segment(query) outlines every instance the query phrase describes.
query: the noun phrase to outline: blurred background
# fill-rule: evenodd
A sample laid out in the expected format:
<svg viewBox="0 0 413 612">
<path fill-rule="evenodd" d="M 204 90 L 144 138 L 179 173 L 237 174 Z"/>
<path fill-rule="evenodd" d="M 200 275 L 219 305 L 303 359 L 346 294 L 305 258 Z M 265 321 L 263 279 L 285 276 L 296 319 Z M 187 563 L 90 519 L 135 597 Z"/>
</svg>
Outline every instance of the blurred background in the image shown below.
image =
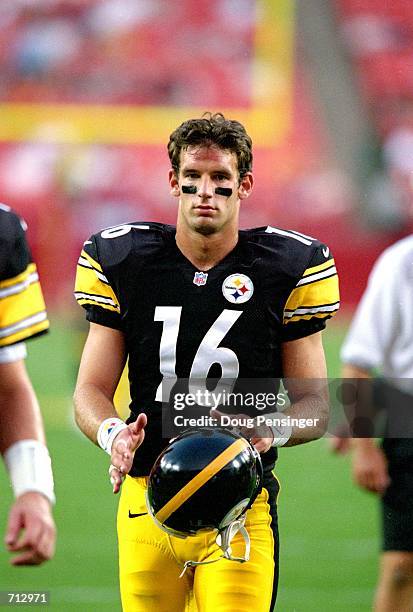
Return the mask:
<svg viewBox="0 0 413 612">
<path fill-rule="evenodd" d="M 242 227 L 274 225 L 306 232 L 330 244 L 341 276 L 342 312 L 325 333 L 330 376 L 339 376 L 338 352 L 349 317 L 363 290 L 372 263 L 386 246 L 411 232 L 413 186 L 413 5 L 410 0 L 167 0 L 18 0 L 0 3 L 0 200 L 12 206 L 29 224 L 29 240 L 38 265 L 53 325 L 50 335 L 30 344 L 29 368 L 42 405 L 55 466 L 59 543 L 56 559 L 43 568 L 9 569 L 7 555 L 0 551 L 0 589 L 43 589 L 51 591 L 51 607 L 57 610 L 120 610 L 117 583 L 117 557 L 115 537 L 115 505 L 106 476 L 107 458 L 77 433 L 72 422 L 70 399 L 86 327 L 83 315 L 72 299 L 75 265 L 82 243 L 94 231 L 126 221 L 149 220 L 174 223 L 177 204 L 169 195 L 166 145 L 170 133 L 182 120 L 216 110 L 243 122 L 254 140 L 256 188 L 242 209 Z M 282 546 L 279 609 L 289 612 L 369 610 L 377 569 L 378 531 L 375 501 L 352 487 L 347 459 L 331 457 L 325 441 L 282 451 L 278 470 L 283 484 L 280 500 Z M 0 526 L 3 531 L 10 492 L 4 469 L 0 470 L 4 502 L 0 510 Z"/>
</svg>

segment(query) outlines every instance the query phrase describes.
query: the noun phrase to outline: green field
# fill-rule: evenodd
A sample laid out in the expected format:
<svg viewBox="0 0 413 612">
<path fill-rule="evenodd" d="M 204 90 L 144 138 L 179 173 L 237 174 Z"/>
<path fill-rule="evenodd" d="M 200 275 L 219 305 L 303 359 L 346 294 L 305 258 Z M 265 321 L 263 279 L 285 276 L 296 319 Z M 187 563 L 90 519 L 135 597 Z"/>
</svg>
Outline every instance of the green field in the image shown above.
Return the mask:
<svg viewBox="0 0 413 612">
<path fill-rule="evenodd" d="M 77 337 L 63 323 L 55 321 L 51 334 L 30 344 L 29 369 L 40 399 L 46 423 L 49 446 L 54 462 L 57 502 L 55 513 L 58 530 L 58 545 L 55 559 L 43 567 L 29 568 L 13 568 L 8 565 L 8 554 L 0 548 L 0 590 L 45 590 L 50 592 L 51 604 L 48 608 L 61 612 L 76 610 L 80 612 L 120 611 L 117 581 L 117 557 L 115 531 L 116 500 L 112 494 L 107 476 L 108 457 L 78 433 L 73 424 L 70 399 L 74 382 Z M 348 459 L 331 456 L 325 439 L 317 442 L 289 449 L 281 449 L 277 471 L 282 487 L 279 499 L 281 538 L 281 564 L 279 597 L 276 609 L 285 612 L 364 612 L 369 610 L 377 571 L 378 527 L 375 499 L 357 490 L 350 482 Z M 324 335 L 331 376 L 338 376 L 337 354 L 343 333 L 338 325 L 332 325 Z M 0 484 L 4 493 L 0 510 L 0 531 L 4 533 L 7 511 L 11 498 L 10 489 L 4 469 L 0 467 Z"/>
</svg>

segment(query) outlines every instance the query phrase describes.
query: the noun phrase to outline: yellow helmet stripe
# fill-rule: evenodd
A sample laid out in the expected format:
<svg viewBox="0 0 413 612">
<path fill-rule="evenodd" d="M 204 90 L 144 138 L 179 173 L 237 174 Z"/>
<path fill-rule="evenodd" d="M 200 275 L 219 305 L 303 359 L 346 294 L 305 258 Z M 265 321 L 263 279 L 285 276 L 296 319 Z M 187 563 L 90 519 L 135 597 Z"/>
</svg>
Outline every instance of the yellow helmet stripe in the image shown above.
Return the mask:
<svg viewBox="0 0 413 612">
<path fill-rule="evenodd" d="M 208 481 L 243 450 L 248 446 L 246 440 L 240 438 L 228 447 L 206 466 L 191 480 L 168 501 L 155 515 L 157 520 L 162 523 L 166 520 L 186 501 Z"/>
</svg>

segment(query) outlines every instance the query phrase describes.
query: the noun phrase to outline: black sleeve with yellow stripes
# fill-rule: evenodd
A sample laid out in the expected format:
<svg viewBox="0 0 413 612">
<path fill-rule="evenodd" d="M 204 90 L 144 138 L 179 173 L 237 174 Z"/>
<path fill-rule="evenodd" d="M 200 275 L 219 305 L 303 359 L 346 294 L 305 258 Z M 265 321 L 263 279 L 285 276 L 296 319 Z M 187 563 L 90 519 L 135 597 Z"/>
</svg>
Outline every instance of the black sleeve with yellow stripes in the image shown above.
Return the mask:
<svg viewBox="0 0 413 612">
<path fill-rule="evenodd" d="M 329 250 L 325 245 L 319 244 L 316 249 L 301 277 L 290 294 L 284 308 L 283 327 L 283 341 L 293 340 L 310 335 L 324 329 L 327 320 L 335 315 L 339 307 L 339 295 L 338 276 L 334 260 Z"/>
<path fill-rule="evenodd" d="M 25 271 L 31 260 L 31 254 L 26 239 L 25 232 L 26 224 L 13 212 L 0 209 L 0 226 L 1 230 L 0 239 L 0 281 L 10 279 Z"/>
<path fill-rule="evenodd" d="M 31 256 L 25 235 L 25 223 L 7 207 L 3 206 L 0 212 L 0 341 L 0 348 L 24 341 L 47 331 L 49 326 L 44 300 L 35 263 L 31 260 Z"/>
<path fill-rule="evenodd" d="M 85 242 L 78 261 L 76 275 L 75 290 L 74 294 L 77 301 L 87 312 L 86 317 L 88 321 L 116 329 L 122 329 L 122 322 L 119 301 L 100 263 L 95 237 L 93 237 Z"/>
</svg>

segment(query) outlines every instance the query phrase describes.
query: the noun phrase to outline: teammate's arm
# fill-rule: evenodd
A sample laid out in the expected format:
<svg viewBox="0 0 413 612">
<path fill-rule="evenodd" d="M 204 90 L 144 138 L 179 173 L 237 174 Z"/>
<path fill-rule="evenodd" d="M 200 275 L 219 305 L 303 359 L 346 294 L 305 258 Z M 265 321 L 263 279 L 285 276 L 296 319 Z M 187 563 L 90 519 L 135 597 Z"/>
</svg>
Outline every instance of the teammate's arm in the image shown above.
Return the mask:
<svg viewBox="0 0 413 612">
<path fill-rule="evenodd" d="M 119 419 L 112 400 L 126 361 L 126 354 L 124 337 L 121 331 L 97 324 L 91 323 L 89 332 L 82 356 L 74 397 L 75 411 L 75 419 L 82 432 L 94 443 L 98 445 L 98 432 L 103 422 L 109 419 Z M 111 457 L 111 463 L 116 469 L 111 470 L 111 478 L 114 494 L 119 491 L 124 475 L 130 471 L 133 462 L 134 452 L 143 441 L 146 422 L 146 415 L 140 415 L 136 421 L 125 427 L 116 435 L 109 449 Z"/>
<path fill-rule="evenodd" d="M 56 532 L 51 510 L 51 501 L 49 497 L 53 495 L 51 474 L 41 415 L 37 400 L 27 373 L 23 358 L 12 362 L 0 363 L 0 451 L 5 460 L 16 491 L 16 499 L 10 510 L 5 535 L 5 544 L 9 551 L 18 554 L 11 559 L 12 565 L 31 565 L 40 564 L 54 555 Z M 35 473 L 33 481 L 27 482 L 26 461 L 31 462 L 30 471 Z M 31 490 L 31 487 L 43 487 L 47 495 L 35 490 Z"/>
</svg>

